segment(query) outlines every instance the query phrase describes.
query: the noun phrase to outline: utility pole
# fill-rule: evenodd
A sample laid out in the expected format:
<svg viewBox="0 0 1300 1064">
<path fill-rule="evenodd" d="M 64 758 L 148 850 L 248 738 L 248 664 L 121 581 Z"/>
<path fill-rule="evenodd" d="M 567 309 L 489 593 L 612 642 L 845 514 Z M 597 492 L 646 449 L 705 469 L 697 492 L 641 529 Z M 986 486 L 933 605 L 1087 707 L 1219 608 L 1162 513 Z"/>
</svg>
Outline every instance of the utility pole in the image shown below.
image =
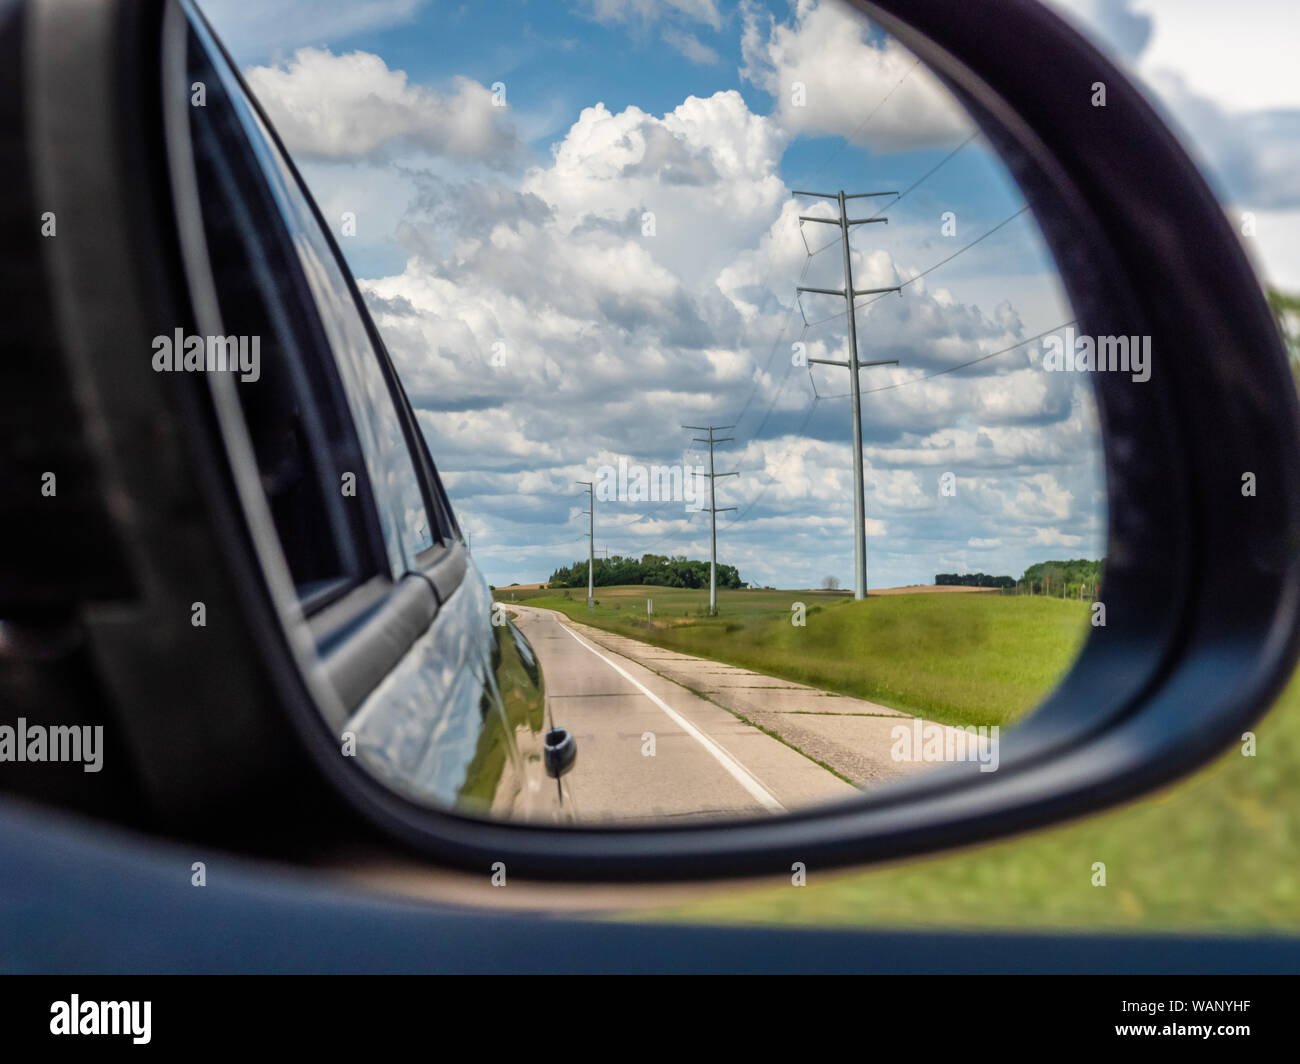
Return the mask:
<svg viewBox="0 0 1300 1064">
<path fill-rule="evenodd" d="M 683 425 L 682 428 L 697 431 L 707 431 L 708 438 L 693 438 L 694 442 L 708 443 L 709 449 L 709 469 L 710 505 L 708 509 L 711 515 L 711 539 L 709 613 L 711 616 L 717 614 L 716 589 L 716 513 L 736 510 L 736 507 L 726 507 L 719 509 L 716 504 L 715 482 L 718 477 L 739 476 L 739 472 L 715 473 L 714 468 L 714 445 L 724 442 L 732 442 L 734 438 L 715 438 L 714 433 L 734 428 L 736 426 L 693 426 Z"/>
<path fill-rule="evenodd" d="M 589 516 L 589 572 L 587 606 L 589 610 L 594 608 L 594 482 L 585 482 L 579 481 L 574 483 L 586 486 L 589 496 L 589 511 L 582 511 Z"/>
<path fill-rule="evenodd" d="M 855 599 L 864 599 L 867 593 L 865 520 L 865 495 L 859 370 L 882 365 L 898 365 L 898 360 L 859 362 L 856 329 L 855 298 L 861 295 L 902 291 L 900 286 L 859 290 L 853 288 L 849 234 L 851 226 L 888 221 L 884 218 L 849 219 L 847 215 L 847 200 L 899 194 L 895 192 L 847 194 L 842 190 L 834 194 L 794 190 L 792 194 L 836 200 L 839 210 L 839 218 L 831 219 L 800 215 L 800 220 L 836 225 L 841 229 L 843 260 L 844 287 L 841 291 L 800 286 L 796 291 L 839 296 L 845 298 L 847 310 L 848 361 L 809 358 L 809 362 L 843 367 L 849 369 L 853 426 L 852 431 L 854 474 L 854 515 Z"/>
</svg>

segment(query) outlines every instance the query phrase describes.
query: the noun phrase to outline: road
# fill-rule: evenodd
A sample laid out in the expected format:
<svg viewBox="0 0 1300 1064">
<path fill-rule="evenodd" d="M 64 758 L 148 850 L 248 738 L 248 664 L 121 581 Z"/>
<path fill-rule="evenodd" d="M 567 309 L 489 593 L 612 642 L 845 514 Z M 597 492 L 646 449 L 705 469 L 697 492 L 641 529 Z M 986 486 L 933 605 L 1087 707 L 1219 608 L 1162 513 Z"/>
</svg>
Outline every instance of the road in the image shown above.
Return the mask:
<svg viewBox="0 0 1300 1064">
<path fill-rule="evenodd" d="M 570 778 L 578 817 L 582 822 L 651 820 L 769 815 L 855 795 L 857 789 L 803 754 L 744 721 L 721 706 L 596 641 L 602 634 L 564 620 L 556 612 L 511 604 L 510 609 L 541 660 L 550 715 L 557 725 L 571 729 L 578 743 L 578 761 Z"/>
</svg>

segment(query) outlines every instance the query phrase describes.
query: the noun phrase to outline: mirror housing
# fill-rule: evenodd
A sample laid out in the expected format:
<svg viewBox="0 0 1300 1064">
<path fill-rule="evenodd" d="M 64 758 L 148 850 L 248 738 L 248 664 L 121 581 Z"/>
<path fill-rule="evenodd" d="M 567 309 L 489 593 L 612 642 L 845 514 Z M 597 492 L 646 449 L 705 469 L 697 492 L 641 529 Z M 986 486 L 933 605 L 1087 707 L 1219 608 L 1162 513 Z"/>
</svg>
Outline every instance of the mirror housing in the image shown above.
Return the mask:
<svg viewBox="0 0 1300 1064">
<path fill-rule="evenodd" d="M 548 730 L 545 737 L 544 756 L 546 771 L 551 778 L 558 779 L 566 774 L 573 768 L 577 758 L 577 746 L 575 737 L 565 728 L 559 727 Z"/>
</svg>

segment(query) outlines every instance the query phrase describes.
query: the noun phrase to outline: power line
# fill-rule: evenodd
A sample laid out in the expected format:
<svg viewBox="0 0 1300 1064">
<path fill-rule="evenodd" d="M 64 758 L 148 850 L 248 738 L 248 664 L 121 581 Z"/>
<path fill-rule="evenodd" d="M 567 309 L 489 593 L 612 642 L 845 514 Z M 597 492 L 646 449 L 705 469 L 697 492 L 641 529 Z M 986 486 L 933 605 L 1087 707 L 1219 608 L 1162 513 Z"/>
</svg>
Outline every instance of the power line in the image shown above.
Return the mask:
<svg viewBox="0 0 1300 1064">
<path fill-rule="evenodd" d="M 859 136 L 870 122 L 897 90 L 920 65 L 920 59 L 916 58 L 914 62 L 878 102 L 875 106 L 850 134 L 841 145 L 819 164 L 817 168 L 808 176 L 808 180 L 819 176 L 844 149 L 846 145 Z M 814 252 L 809 248 L 800 223 L 799 228 L 808 255 L 800 279 L 800 284 L 806 274 L 812 257 L 826 250 L 839 241 L 833 241 Z M 793 314 L 793 307 L 769 354 L 764 372 L 769 368 L 777 346 L 788 330 Z M 733 420 L 738 424 L 750 405 L 758 389 L 758 381 L 762 375 L 755 378 L 755 383 L 740 412 Z M 766 264 L 767 269 L 762 284 L 766 290 L 771 279 L 774 264 L 774 256 L 770 252 Z M 760 312 L 767 299 L 759 307 Z M 921 182 L 914 182 L 913 188 Z M 912 190 L 910 187 L 903 195 Z"/>
<path fill-rule="evenodd" d="M 980 134 L 978 128 L 969 135 L 929 170 L 899 194 L 896 199 L 881 210 L 891 210 L 900 202 L 941 168 Z"/>
<path fill-rule="evenodd" d="M 775 407 L 789 380 L 793 370 L 793 362 L 786 369 L 780 384 L 774 394 L 756 430 L 752 433 L 750 438 L 756 439 L 760 437 Z M 802 335 L 806 337 L 806 327 Z"/>
<path fill-rule="evenodd" d="M 1026 212 L 1029 208 L 1027 204 L 961 248 L 919 273 L 904 281 L 898 286 L 899 290 L 907 287 L 943 266 L 989 237 Z M 845 311 L 808 323 L 810 328 L 847 315 Z M 857 310 L 871 305 L 884 296 L 878 296 L 855 305 Z"/>
<path fill-rule="evenodd" d="M 854 140 L 897 90 L 920 65 L 920 61 L 918 57 L 912 65 L 867 115 L 864 119 L 820 165 L 818 169 L 811 176 L 817 176 L 841 154 L 846 146 Z"/>
<path fill-rule="evenodd" d="M 1072 319 L 1019 342 L 1014 345 L 920 377 L 911 378 L 905 381 L 862 391 L 863 395 L 900 388 L 950 373 L 1010 352 L 1067 327 L 1076 324 L 1076 320 Z M 816 409 L 817 401 L 847 398 L 852 393 L 845 393 L 841 395 L 829 396 L 822 396 L 810 403 L 803 420 L 793 434 L 796 438 L 802 436 Z M 776 478 L 771 478 L 763 485 L 758 494 L 730 523 L 734 524 L 744 520 L 765 495 L 767 490 L 776 482 Z"/>
<path fill-rule="evenodd" d="M 758 495 L 733 519 L 727 524 L 738 524 L 744 520 L 766 493 L 769 488 L 776 482 L 777 478 L 773 477 L 762 487 Z M 801 423 L 794 433 L 795 437 L 801 437 L 806 429 L 812 415 L 816 408 L 816 402 L 812 402 L 809 406 Z"/>
<path fill-rule="evenodd" d="M 841 317 L 847 316 L 860 307 L 866 306 L 876 300 L 871 299 L 862 304 L 856 304 L 855 297 L 859 292 L 848 295 L 848 305 L 844 312 L 810 323 L 804 314 L 801 302 L 796 298 L 787 313 L 785 321 L 770 349 L 761 373 L 755 375 L 754 382 L 744 403 L 734 420 L 738 424 L 747 413 L 759 391 L 763 377 L 769 375 L 778 348 L 789 331 L 795 309 L 799 311 L 804 323 L 803 337 L 806 337 L 808 327 Z M 863 120 L 818 167 L 811 177 L 826 169 L 861 133 L 905 81 L 921 65 L 918 57 Z M 899 193 L 894 194 L 895 198 L 888 206 L 869 218 L 858 220 L 863 223 L 879 220 L 883 212 L 904 199 L 945 165 L 979 134 L 975 130 L 933 166 Z M 898 291 L 934 271 L 994 233 L 1027 209 L 1027 206 L 956 252 L 889 291 Z M 756 430 L 752 435 L 753 439 L 760 437 L 788 383 L 794 363 L 787 369 Z M 833 240 L 815 249 L 811 248 L 804 233 L 802 218 L 798 226 L 806 254 L 805 262 L 800 274 L 800 283 L 806 276 L 814 258 L 841 241 Z M 802 436 L 816 409 L 816 404 L 823 398 L 839 398 L 819 396 L 815 379 L 809 364 L 808 371 L 813 397 L 796 432 L 796 436 Z M 752 510 L 774 482 L 775 477 L 761 489 L 759 493 L 730 524 L 743 520 Z M 774 255 L 769 253 L 763 287 L 767 288 L 772 275 Z M 594 513 L 592 519 L 593 530 L 588 540 L 592 546 L 589 552 L 589 570 L 592 563 L 590 555 L 594 552 Z M 769 289 L 767 294 L 760 302 L 759 313 L 772 295 Z M 875 391 L 886 390 L 895 385 L 862 391 L 858 394 L 868 394 Z M 711 516 L 714 523 L 714 539 L 716 551 L 716 512 Z M 1003 352 L 998 352 L 962 365 L 968 365 Z M 949 372 L 963 367 L 956 366 L 940 372 Z M 874 298 L 882 298 L 886 291 L 881 291 Z M 589 601 L 591 597 L 591 589 L 589 585 Z M 862 557 L 865 563 L 865 549 Z M 862 587 L 865 593 L 865 579 Z M 594 512 L 594 493 L 592 508 Z"/>
<path fill-rule="evenodd" d="M 888 205 L 872 217 L 879 217 L 883 211 L 890 209 L 914 191 L 959 153 L 966 146 L 979 135 L 979 131 L 975 130 L 949 152 L 938 162 L 909 185 Z M 751 438 L 759 438 L 790 378 L 790 368 L 787 368 L 786 372 L 781 381 L 759 424 L 758 428 L 751 434 Z M 812 258 L 840 242 L 837 238 L 830 241 L 815 251 L 810 248 L 803 234 L 802 221 L 800 221 L 799 226 L 801 238 L 804 243 L 806 254 L 805 263 L 800 275 L 799 283 L 801 284 L 807 273 Z M 797 435 L 801 434 L 810 419 L 817 401 L 825 397 L 819 395 L 815 379 L 810 364 L 808 370 L 809 379 L 813 394 L 813 400 L 806 412 L 804 420 Z M 763 373 L 767 373 L 775 353 L 776 348 L 788 330 L 794 307 L 788 316 L 786 322 L 773 345 L 765 364 Z M 749 408 L 758 390 L 760 377 L 756 377 L 755 382 L 740 413 L 736 419 L 738 423 Z M 803 313 L 802 305 L 796 296 L 795 306 L 799 309 L 804 326 L 800 341 L 806 339 L 809 324 L 806 317 Z M 729 523 L 736 522 L 744 518 L 755 504 L 751 503 L 740 516 Z M 866 121 L 860 125 L 853 135 L 861 130 L 879 108 L 879 104 Z M 818 324 L 844 315 L 836 314 L 812 324 Z M 755 499 L 755 503 L 766 490 L 769 482 Z M 905 77 L 917 68 L 915 63 L 904 76 Z M 823 169 L 829 163 L 829 159 L 818 169 Z M 925 272 L 930 272 L 938 267 L 936 266 Z M 967 246 L 973 246 L 978 240 Z M 770 270 L 768 276 L 770 279 Z"/>
<path fill-rule="evenodd" d="M 872 394 L 879 391 L 891 390 L 959 370 L 1008 352 L 1074 323 L 1071 321 L 1055 327 L 1010 347 L 971 360 L 922 377 L 912 378 L 907 381 L 866 390 L 860 394 Z M 1028 210 L 1028 204 L 1024 206 L 955 252 L 898 285 L 899 291 L 942 267 L 966 251 L 982 242 Z M 802 422 L 794 434 L 797 437 L 801 436 L 809 423 L 819 401 L 849 397 L 851 393 L 833 396 L 820 396 L 816 394 L 816 386 L 813 382 L 814 398 L 807 408 Z M 752 438 L 759 437 L 787 384 L 793 367 L 789 367 L 756 431 L 752 434 Z M 775 478 L 771 478 L 760 490 L 759 494 L 727 524 L 732 525 L 737 524 L 745 519 L 775 482 Z M 960 144 L 943 160 L 910 186 L 892 202 L 896 203 L 907 193 L 914 190 L 922 181 L 950 159 L 977 134 L 973 134 Z M 804 331 L 806 337 L 807 329 L 840 317 L 847 317 L 847 310 L 810 323 L 808 322 Z M 789 327 L 789 320 L 773 345 L 769 361 Z M 742 414 L 749 408 L 757 391 L 757 381 L 742 409 Z M 869 305 L 888 293 L 882 293 L 860 304 L 856 304 L 857 310 Z M 806 273 L 808 259 L 806 259 L 804 273 Z"/>
<path fill-rule="evenodd" d="M 740 411 L 733 419 L 738 426 L 751 405 L 759 390 L 761 377 L 768 373 L 775 357 L 776 351 L 787 334 L 795 312 L 797 308 L 802 318 L 802 309 L 796 298 L 787 313 L 785 323 L 775 339 L 769 352 L 763 368 L 762 374 L 756 374 L 753 385 Z M 804 279 L 810 259 L 805 259 L 805 270 L 801 273 L 800 282 Z"/>
<path fill-rule="evenodd" d="M 886 210 L 891 208 L 915 190 L 961 151 L 966 146 L 979 135 L 979 131 L 975 130 L 956 146 L 936 164 L 914 181 L 906 188 L 886 207 L 872 217 L 872 221 Z M 789 368 L 786 374 L 777 390 L 762 419 L 757 430 L 751 434 L 752 439 L 759 437 L 778 401 L 789 378 Z M 810 250 L 805 237 L 804 242 L 807 255 L 803 269 L 801 273 L 799 283 L 801 284 L 807 273 L 812 258 L 839 243 L 838 239 L 832 240 L 815 251 Z M 764 374 L 769 369 L 777 347 L 789 328 L 789 322 L 793 312 L 787 316 L 787 322 L 777 337 L 765 363 Z M 740 413 L 736 419 L 738 423 L 749 408 L 758 390 L 760 377 L 756 377 L 755 382 Z M 795 306 L 798 308 L 805 327 L 801 336 L 801 340 L 805 339 L 810 325 L 803 313 L 802 305 L 796 296 Z M 818 393 L 815 378 L 809 365 L 808 370 L 810 383 L 813 393 L 813 404 L 822 397 Z M 810 324 L 821 324 L 825 322 L 844 315 L 837 314 Z M 978 240 L 960 250 L 964 251 L 978 242 Z M 917 68 L 915 63 L 909 70 L 908 75 Z M 799 225 L 801 237 L 803 237 L 802 220 Z M 938 264 L 926 272 L 931 272 L 943 264 Z M 865 120 L 855 133 L 865 126 Z M 909 281 L 899 287 L 904 287 L 912 282 Z M 880 110 L 878 105 L 876 110 Z"/>
<path fill-rule="evenodd" d="M 1017 349 L 1077 323 L 1073 318 L 1072 320 L 1051 328 L 1008 347 L 944 369 L 900 382 L 867 390 L 861 394 L 870 394 L 899 388 L 931 379 L 980 363 Z M 837 395 L 820 397 L 828 401 L 848 397 L 850 392 Z"/>
</svg>

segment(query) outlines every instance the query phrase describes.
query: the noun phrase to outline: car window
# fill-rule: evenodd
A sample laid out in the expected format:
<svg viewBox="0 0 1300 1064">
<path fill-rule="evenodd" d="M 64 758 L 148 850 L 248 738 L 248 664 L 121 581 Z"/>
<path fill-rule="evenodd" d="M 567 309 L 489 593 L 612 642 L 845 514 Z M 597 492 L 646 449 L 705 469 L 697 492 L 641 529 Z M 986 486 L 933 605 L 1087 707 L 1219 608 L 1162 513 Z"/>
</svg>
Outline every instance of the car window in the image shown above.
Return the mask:
<svg viewBox="0 0 1300 1064">
<path fill-rule="evenodd" d="M 364 468 L 364 461 L 336 370 L 327 354 L 314 304 L 295 266 L 296 254 L 268 196 L 247 194 L 265 187 L 255 180 L 255 162 L 249 154 L 227 150 L 231 141 L 242 143 L 237 115 L 206 62 L 204 51 L 191 41 L 192 76 L 213 83 L 208 105 L 191 111 L 191 141 L 204 232 L 225 338 L 235 337 L 230 352 L 241 362 L 236 391 L 255 456 L 259 477 L 298 596 L 308 605 L 333 597 L 389 566 L 367 476 L 359 479 L 355 506 L 339 490 L 340 470 Z"/>
<path fill-rule="evenodd" d="M 381 363 L 341 264 L 293 170 L 247 99 L 234 74 L 227 69 L 218 73 L 254 149 L 260 158 L 278 208 L 287 227 L 299 264 L 320 317 L 328 347 L 333 355 L 363 455 L 393 576 L 414 568 L 416 556 L 434 545 L 438 529 L 429 517 L 403 425 Z M 341 470 L 339 492 L 346 495 L 356 481 L 346 479 L 350 470 Z"/>
</svg>

